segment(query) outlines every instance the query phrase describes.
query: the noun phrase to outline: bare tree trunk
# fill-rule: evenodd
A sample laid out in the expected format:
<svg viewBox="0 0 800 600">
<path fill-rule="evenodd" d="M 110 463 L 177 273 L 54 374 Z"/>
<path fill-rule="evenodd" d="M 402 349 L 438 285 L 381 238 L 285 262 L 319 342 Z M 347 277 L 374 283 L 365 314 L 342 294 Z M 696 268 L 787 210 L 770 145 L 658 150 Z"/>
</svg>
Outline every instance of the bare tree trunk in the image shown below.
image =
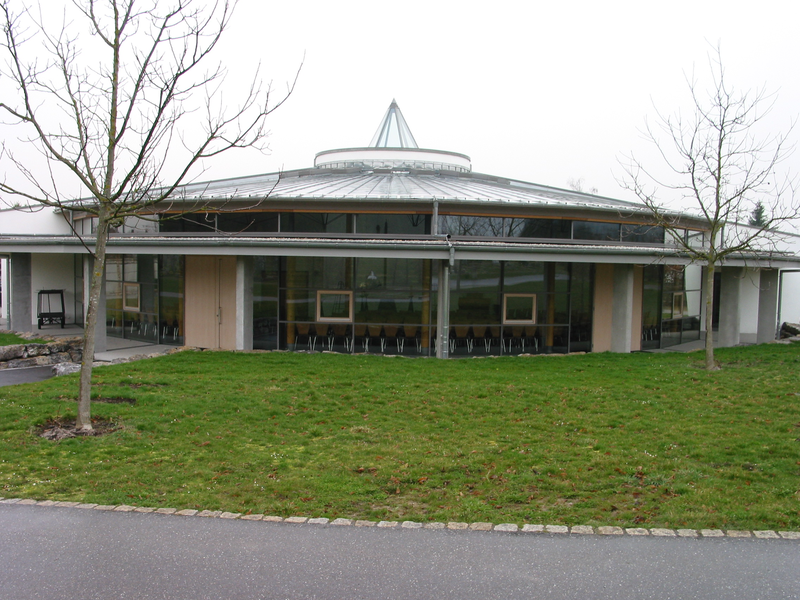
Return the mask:
<svg viewBox="0 0 800 600">
<path fill-rule="evenodd" d="M 717 370 L 717 367 L 714 356 L 713 331 L 713 315 L 714 295 L 715 265 L 713 261 L 709 261 L 706 266 L 706 280 L 705 284 L 706 292 L 706 303 L 705 326 L 706 330 L 705 349 L 705 366 L 706 370 Z"/>
<path fill-rule="evenodd" d="M 104 278 L 108 232 L 109 225 L 106 207 L 101 204 L 96 235 L 96 243 L 90 283 L 90 291 L 84 331 L 84 339 L 82 355 L 77 418 L 76 423 L 76 429 L 91 430 L 91 381 L 95 347 L 95 333 L 97 326 L 97 317 Z"/>
</svg>

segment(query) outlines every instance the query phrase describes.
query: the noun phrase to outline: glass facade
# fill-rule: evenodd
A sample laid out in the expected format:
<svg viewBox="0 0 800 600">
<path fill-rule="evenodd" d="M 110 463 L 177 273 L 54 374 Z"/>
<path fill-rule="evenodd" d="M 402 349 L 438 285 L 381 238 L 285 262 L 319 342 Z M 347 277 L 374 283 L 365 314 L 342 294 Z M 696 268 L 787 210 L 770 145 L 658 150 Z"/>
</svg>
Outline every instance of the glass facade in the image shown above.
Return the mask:
<svg viewBox="0 0 800 600">
<path fill-rule="evenodd" d="M 432 214 L 352 213 L 327 213 L 243 211 L 239 212 L 205 212 L 174 216 L 160 216 L 160 232 L 205 234 L 222 233 L 271 233 L 365 235 L 388 236 L 431 235 Z M 559 219 L 439 214 L 437 228 L 439 234 L 463 237 L 533 240 L 538 239 L 568 239 L 592 241 L 657 244 L 675 244 L 671 239 L 666 240 L 664 228 L 656 226 Z M 139 229 L 132 229 L 126 225 L 125 232 L 150 232 L 154 224 L 148 221 L 136 224 Z"/>
<path fill-rule="evenodd" d="M 664 348 L 700 339 L 701 291 L 701 279 L 702 269 L 699 265 L 674 266 L 648 265 L 643 270 L 642 349 Z"/>
<path fill-rule="evenodd" d="M 179 345 L 183 343 L 184 305 L 184 258 L 179 256 L 134 255 L 108 255 L 106 259 L 106 331 L 109 336 L 148 342 Z"/>
</svg>

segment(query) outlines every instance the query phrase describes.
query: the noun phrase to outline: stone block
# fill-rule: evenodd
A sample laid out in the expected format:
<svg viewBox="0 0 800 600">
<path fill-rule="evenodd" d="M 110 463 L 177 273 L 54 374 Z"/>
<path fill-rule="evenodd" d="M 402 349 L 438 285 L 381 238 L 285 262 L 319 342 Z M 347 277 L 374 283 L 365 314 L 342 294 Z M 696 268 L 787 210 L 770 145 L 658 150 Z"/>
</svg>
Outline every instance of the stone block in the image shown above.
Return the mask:
<svg viewBox="0 0 800 600">
<path fill-rule="evenodd" d="M 105 511 L 113 511 L 116 507 L 118 505 L 98 505 L 94 507 L 94 510 Z"/>
<path fill-rule="evenodd" d="M 673 529 L 660 528 L 652 528 L 650 531 L 652 536 L 665 537 L 676 537 L 676 533 Z"/>
<path fill-rule="evenodd" d="M 626 528 L 626 532 L 628 535 L 639 536 L 645 536 L 650 535 L 649 530 L 644 528 Z"/>
<path fill-rule="evenodd" d="M 18 504 L 23 505 L 36 505 L 37 501 L 33 499 L 22 499 L 20 500 L 19 500 Z"/>
<path fill-rule="evenodd" d="M 241 513 L 226 512 L 222 512 L 219 516 L 220 518 L 225 519 L 236 519 L 240 517 Z"/>
<path fill-rule="evenodd" d="M 574 526 L 570 528 L 570 533 L 575 534 L 589 535 L 594 533 L 593 527 L 589 526 L 582 526 Z"/>
<path fill-rule="evenodd" d="M 19 358 L 23 358 L 25 349 L 25 346 L 20 344 L 13 345 L 5 346 L 0 346 L 0 361 L 8 361 Z"/>
<path fill-rule="evenodd" d="M 699 536 L 697 530 L 691 529 L 678 529 L 676 534 L 680 537 L 688 537 L 695 538 Z"/>
<path fill-rule="evenodd" d="M 134 511 L 136 507 L 128 505 L 118 505 L 114 510 L 114 511 L 119 512 L 130 512 Z"/>
<path fill-rule="evenodd" d="M 800 539 L 800 532 L 788 531 L 778 531 L 779 535 L 784 539 L 789 539 L 796 540 Z"/>
<path fill-rule="evenodd" d="M 522 531 L 528 533 L 543 533 L 545 530 L 545 526 L 541 524 L 526 524 L 522 526 Z"/>
<path fill-rule="evenodd" d="M 259 521 L 263 519 L 263 514 L 250 514 L 246 515 L 243 515 L 240 519 L 245 520 Z"/>
<path fill-rule="evenodd" d="M 174 514 L 178 511 L 177 510 L 176 508 L 165 507 L 163 508 L 158 508 L 154 511 L 159 514 L 167 514 L 169 515 Z"/>
<path fill-rule="evenodd" d="M 28 357 L 34 357 L 50 355 L 51 353 L 51 348 L 46 344 L 28 344 L 25 348 L 25 352 Z"/>
<path fill-rule="evenodd" d="M 545 532 L 550 533 L 565 534 L 569 533 L 569 529 L 567 526 L 559 525 L 545 525 Z"/>
<path fill-rule="evenodd" d="M 315 524 L 322 525 L 326 524 L 330 521 L 329 520 L 328 518 L 309 518 L 307 522 L 307 523 L 311 524 Z"/>
<path fill-rule="evenodd" d="M 155 508 L 149 507 L 136 507 L 133 512 L 146 513 L 151 513 L 155 512 Z"/>
<path fill-rule="evenodd" d="M 356 520 L 354 524 L 354 526 L 359 527 L 373 527 L 377 525 L 377 523 L 373 521 L 365 520 Z"/>
<path fill-rule="evenodd" d="M 453 530 L 464 530 L 468 529 L 469 525 L 468 523 L 460 522 L 448 522 L 447 524 L 447 528 Z"/>
<path fill-rule="evenodd" d="M 492 531 L 493 523 L 483 522 L 476 522 L 470 524 L 469 529 L 479 531 Z"/>
<path fill-rule="evenodd" d="M 442 522 L 429 522 L 424 525 L 424 529 L 441 530 L 446 528 L 446 524 Z"/>
<path fill-rule="evenodd" d="M 395 528 L 397 527 L 399 523 L 394 521 L 380 521 L 377 525 L 377 527 L 384 528 Z"/>
<path fill-rule="evenodd" d="M 265 515 L 262 520 L 264 521 L 271 522 L 283 522 L 283 518 L 278 516 L 270 515 Z"/>
<path fill-rule="evenodd" d="M 332 525 L 341 526 L 348 526 L 353 524 L 353 520 L 352 519 L 342 518 L 335 518 L 331 523 Z"/>
<path fill-rule="evenodd" d="M 409 521 L 405 521 L 401 523 L 401 528 L 412 529 L 422 528 L 423 524 L 420 522 Z"/>
<path fill-rule="evenodd" d="M 758 531 L 753 531 L 753 535 L 757 538 L 762 539 L 779 539 L 780 537 L 775 531 L 769 530 L 756 530 Z"/>
<path fill-rule="evenodd" d="M 704 537 L 724 537 L 724 533 L 722 530 L 714 529 L 701 529 L 700 534 Z"/>
<path fill-rule="evenodd" d="M 494 526 L 493 531 L 506 532 L 517 532 L 519 529 L 518 525 L 509 523 L 497 524 L 499 525 Z"/>
<path fill-rule="evenodd" d="M 598 534 L 603 535 L 623 535 L 624 531 L 621 527 L 613 526 L 602 526 L 597 528 Z"/>
<path fill-rule="evenodd" d="M 307 517 L 293 516 L 292 517 L 288 517 L 284 519 L 284 522 L 289 523 L 293 523 L 297 524 L 304 523 L 309 519 Z"/>
<path fill-rule="evenodd" d="M 84 509 L 93 509 L 98 504 L 90 503 L 81 503 L 77 505 L 76 504 L 75 508 Z"/>
<path fill-rule="evenodd" d="M 183 509 L 174 513 L 174 514 L 182 516 L 193 516 L 197 515 L 199 511 L 194 509 Z"/>
<path fill-rule="evenodd" d="M 738 538 L 748 538 L 752 537 L 751 531 L 741 530 L 727 530 L 727 537 Z"/>
</svg>

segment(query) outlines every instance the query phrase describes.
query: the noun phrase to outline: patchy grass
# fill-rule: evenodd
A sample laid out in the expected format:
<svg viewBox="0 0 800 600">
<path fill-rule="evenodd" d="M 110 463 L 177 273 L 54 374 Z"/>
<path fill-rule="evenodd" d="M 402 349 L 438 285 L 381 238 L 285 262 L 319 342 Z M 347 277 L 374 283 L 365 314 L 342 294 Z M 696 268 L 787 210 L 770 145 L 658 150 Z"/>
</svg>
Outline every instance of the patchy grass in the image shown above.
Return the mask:
<svg viewBox="0 0 800 600">
<path fill-rule="evenodd" d="M 222 509 L 237 512 L 396 520 L 474 521 L 745 529 L 800 529 L 800 343 L 718 350 L 722 371 L 704 372 L 701 354 L 604 354 L 441 361 L 324 354 L 189 352 L 95 370 L 95 396 L 126 400 L 93 403 L 93 416 L 115 422 L 121 429 L 107 436 L 49 441 L 34 436 L 35 429 L 53 418 L 74 418 L 77 376 L 0 389 L 0 495 L 161 507 Z"/>
<path fill-rule="evenodd" d="M 46 343 L 46 341 L 41 339 L 26 339 L 12 333 L 0 333 L 0 346 L 4 346 L 21 344 L 42 343 Z"/>
</svg>

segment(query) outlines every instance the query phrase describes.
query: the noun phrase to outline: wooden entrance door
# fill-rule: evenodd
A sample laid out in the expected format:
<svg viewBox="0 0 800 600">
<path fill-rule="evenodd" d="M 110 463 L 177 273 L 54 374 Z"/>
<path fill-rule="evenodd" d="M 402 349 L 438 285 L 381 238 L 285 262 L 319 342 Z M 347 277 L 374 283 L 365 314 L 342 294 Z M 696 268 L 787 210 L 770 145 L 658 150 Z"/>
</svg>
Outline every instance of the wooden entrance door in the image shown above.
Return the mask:
<svg viewBox="0 0 800 600">
<path fill-rule="evenodd" d="M 198 256 L 186 256 L 185 295 L 185 337 L 187 345 L 205 348 L 235 349 L 236 297 L 236 257 Z"/>
</svg>

